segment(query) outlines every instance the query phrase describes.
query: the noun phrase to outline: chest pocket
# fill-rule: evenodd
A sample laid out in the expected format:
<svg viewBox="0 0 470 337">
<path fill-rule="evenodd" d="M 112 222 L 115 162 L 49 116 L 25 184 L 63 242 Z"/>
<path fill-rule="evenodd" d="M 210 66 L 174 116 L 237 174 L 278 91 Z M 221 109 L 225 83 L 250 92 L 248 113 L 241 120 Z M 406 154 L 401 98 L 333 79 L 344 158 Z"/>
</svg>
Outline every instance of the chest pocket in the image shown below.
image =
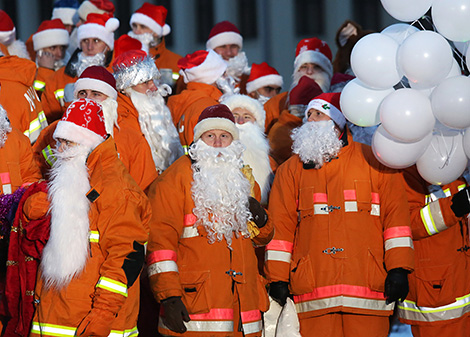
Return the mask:
<svg viewBox="0 0 470 337">
<path fill-rule="evenodd" d="M 370 212 L 371 210 L 372 194 L 371 188 L 371 184 L 369 180 L 355 180 L 356 197 L 357 205 L 357 211 L 360 212 Z"/>
<path fill-rule="evenodd" d="M 314 201 L 314 187 L 306 187 L 300 189 L 299 192 L 298 209 L 300 213 L 300 217 L 302 218 L 306 216 L 310 216 L 313 215 Z"/>
</svg>

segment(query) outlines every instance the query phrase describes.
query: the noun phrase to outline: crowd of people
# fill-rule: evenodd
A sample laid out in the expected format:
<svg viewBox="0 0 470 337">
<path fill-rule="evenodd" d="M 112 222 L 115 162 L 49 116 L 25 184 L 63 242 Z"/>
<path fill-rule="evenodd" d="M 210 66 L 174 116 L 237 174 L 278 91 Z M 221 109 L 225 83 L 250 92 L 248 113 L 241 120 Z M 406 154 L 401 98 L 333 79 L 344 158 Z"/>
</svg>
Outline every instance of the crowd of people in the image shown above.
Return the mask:
<svg viewBox="0 0 470 337">
<path fill-rule="evenodd" d="M 354 76 L 348 61 L 353 44 L 368 32 L 349 19 L 337 30 L 335 58 L 326 42 L 316 37 L 302 39 L 296 46 L 291 85 L 286 91 L 282 77 L 269 63 L 250 63 L 243 49 L 243 38 L 236 25 L 226 20 L 213 25 L 204 50 L 192 51 L 183 57 L 167 49 L 164 38 L 172 31 L 166 22 L 167 8 L 146 2 L 131 15 L 128 35 L 114 36 L 120 24 L 110 0 L 58 0 L 51 15 L 25 43 L 17 39 L 14 23 L 5 11 L 0 10 L 0 319 L 3 336 L 242 336 L 267 336 L 265 314 L 275 304 L 283 307 L 293 301 L 299 326 L 291 325 L 292 335 L 332 337 L 388 336 L 392 314 L 410 325 L 414 336 L 467 336 L 470 329 L 470 246 L 467 216 L 470 211 L 470 192 L 463 177 L 445 186 L 430 185 L 419 176 L 415 166 L 400 171 L 382 165 L 368 145 L 357 141 L 368 131 L 349 123 L 341 112 L 341 90 Z M 281 318 L 273 324 L 286 324 Z"/>
</svg>

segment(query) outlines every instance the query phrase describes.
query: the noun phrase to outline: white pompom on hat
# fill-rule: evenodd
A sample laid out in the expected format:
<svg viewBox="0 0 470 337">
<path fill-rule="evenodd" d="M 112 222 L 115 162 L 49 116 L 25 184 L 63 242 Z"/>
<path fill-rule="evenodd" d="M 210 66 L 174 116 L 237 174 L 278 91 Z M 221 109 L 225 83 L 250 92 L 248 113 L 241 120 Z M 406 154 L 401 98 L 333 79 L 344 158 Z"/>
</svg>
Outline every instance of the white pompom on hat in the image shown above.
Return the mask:
<svg viewBox="0 0 470 337">
<path fill-rule="evenodd" d="M 133 13 L 130 19 L 130 25 L 136 23 L 147 26 L 149 28 L 160 37 L 168 35 L 172 31 L 169 25 L 165 23 L 166 18 L 167 14 L 167 9 L 164 7 L 155 5 L 145 2 L 137 11 Z"/>
</svg>

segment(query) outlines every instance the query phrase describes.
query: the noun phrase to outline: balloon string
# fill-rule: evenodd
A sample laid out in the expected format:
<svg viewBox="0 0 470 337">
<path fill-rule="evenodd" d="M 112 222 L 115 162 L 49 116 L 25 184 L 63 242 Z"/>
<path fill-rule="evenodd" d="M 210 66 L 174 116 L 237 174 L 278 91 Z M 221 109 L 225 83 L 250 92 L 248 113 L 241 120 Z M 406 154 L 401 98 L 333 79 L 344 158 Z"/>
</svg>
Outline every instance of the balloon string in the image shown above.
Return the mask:
<svg viewBox="0 0 470 337">
<path fill-rule="evenodd" d="M 450 159 L 452 150 L 454 147 L 455 137 L 452 137 L 452 143 L 450 149 L 448 147 L 446 143 L 445 138 L 442 132 L 442 131 L 439 130 L 440 136 L 441 137 L 444 144 L 445 149 L 445 153 L 446 159 L 440 169 L 442 169 L 449 164 Z M 441 152 L 438 150 L 440 149 L 436 149 L 435 144 L 431 143 L 431 145 L 434 151 L 440 155 L 441 155 Z"/>
</svg>

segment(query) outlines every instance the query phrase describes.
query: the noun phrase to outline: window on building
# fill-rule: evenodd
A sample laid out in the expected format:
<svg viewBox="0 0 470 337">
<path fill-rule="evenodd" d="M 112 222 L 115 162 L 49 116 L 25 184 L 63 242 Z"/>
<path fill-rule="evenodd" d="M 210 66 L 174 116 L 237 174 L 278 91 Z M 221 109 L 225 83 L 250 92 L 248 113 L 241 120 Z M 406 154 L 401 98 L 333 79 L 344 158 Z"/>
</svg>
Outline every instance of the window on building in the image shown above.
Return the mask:
<svg viewBox="0 0 470 337">
<path fill-rule="evenodd" d="M 295 0 L 295 7 L 294 11 L 295 17 L 295 29 L 296 35 L 300 36 L 307 35 L 320 35 L 324 33 L 324 13 L 325 9 L 324 0 Z"/>
<path fill-rule="evenodd" d="M 239 28 L 242 35 L 244 39 L 257 38 L 257 2 L 252 0 L 237 0 L 238 8 L 238 16 Z"/>
<path fill-rule="evenodd" d="M 196 18 L 197 28 L 196 35 L 198 43 L 204 43 L 207 41 L 210 31 L 215 23 L 214 22 L 214 9 L 212 0 L 196 0 Z"/>
<path fill-rule="evenodd" d="M 354 0 L 353 3 L 353 19 L 365 29 L 369 29 L 377 31 L 381 31 L 383 29 L 382 25 L 381 14 L 382 5 L 380 1 L 374 0 Z"/>
</svg>

